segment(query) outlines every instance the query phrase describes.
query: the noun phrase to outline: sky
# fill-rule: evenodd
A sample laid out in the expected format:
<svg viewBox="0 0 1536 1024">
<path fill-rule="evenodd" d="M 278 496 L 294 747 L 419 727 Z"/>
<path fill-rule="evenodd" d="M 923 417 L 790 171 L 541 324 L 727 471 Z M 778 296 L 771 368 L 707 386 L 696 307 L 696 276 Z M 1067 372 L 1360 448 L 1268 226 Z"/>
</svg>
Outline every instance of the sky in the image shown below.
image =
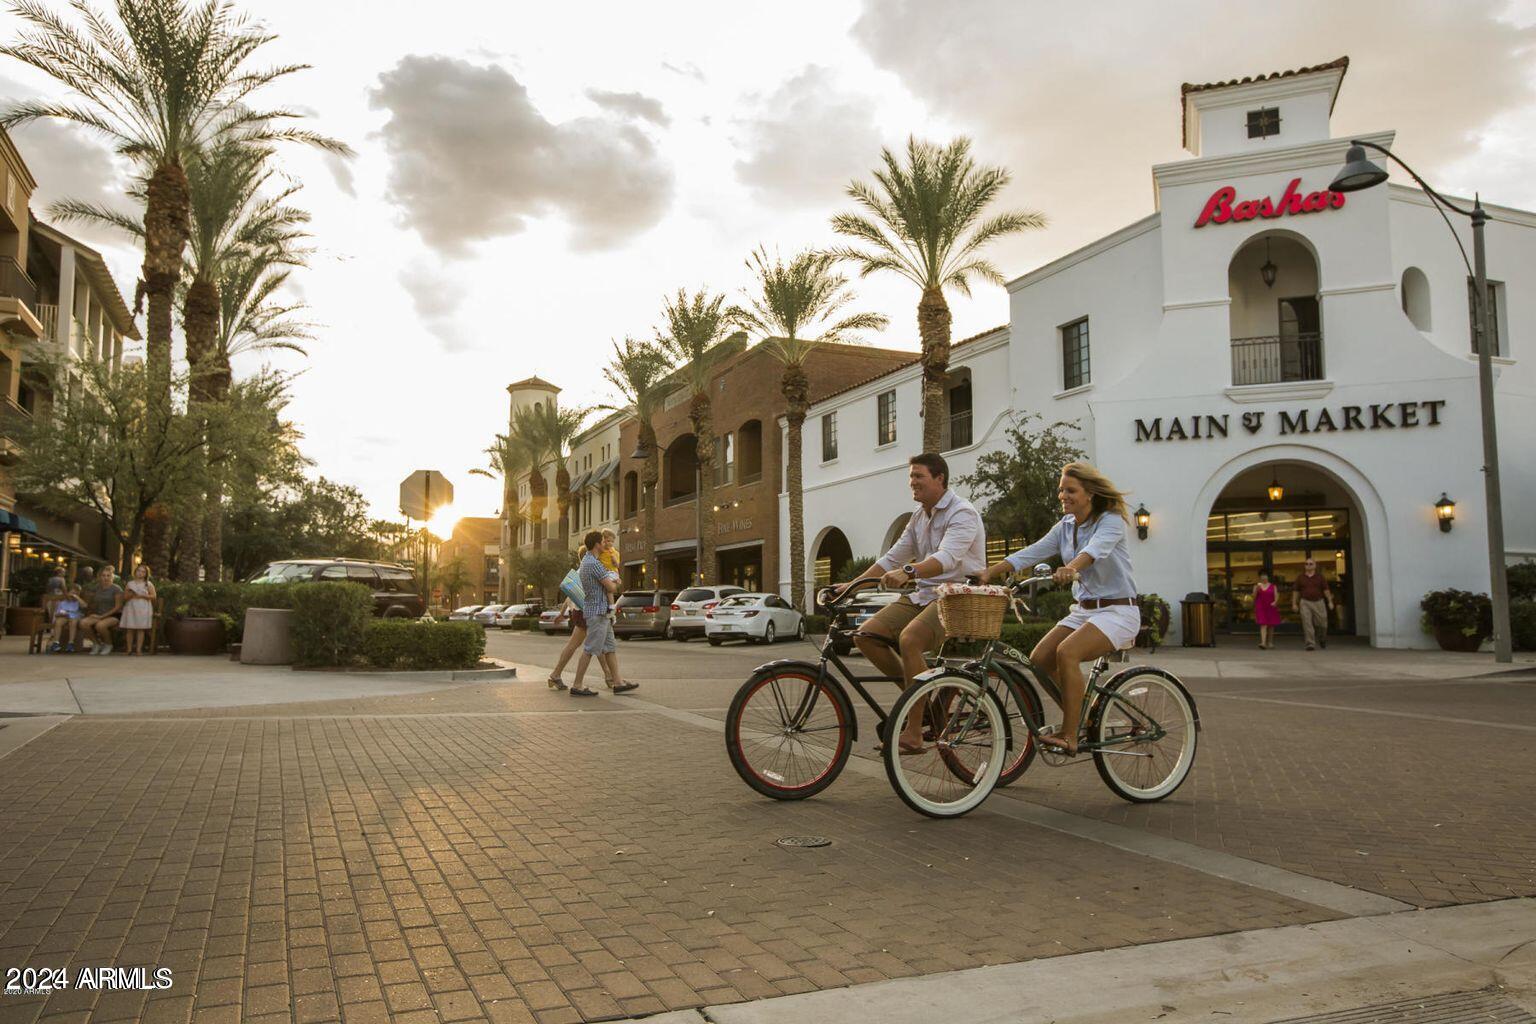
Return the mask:
<svg viewBox="0 0 1536 1024">
<path fill-rule="evenodd" d="M 997 208 L 1040 211 L 1048 226 L 995 244 L 988 255 L 1010 280 L 1153 211 L 1151 165 L 1181 158 L 1179 87 L 1351 58 L 1332 121 L 1335 136 L 1394 128 L 1397 152 L 1445 191 L 1536 210 L 1536 0 L 1295 1 L 1282 7 L 1250 0 L 1111 0 L 1087 5 L 1025 0 L 787 0 L 771 6 L 663 2 L 563 5 L 475 0 L 245 0 L 237 6 L 276 36 L 255 63 L 313 65 L 267 90 L 265 102 L 305 112 L 310 127 L 345 141 L 357 152 L 349 162 L 290 146 L 280 153 L 281 174 L 304 187 L 295 201 L 312 212 L 315 254 L 292 288 L 318 329 L 307 356 L 251 357 L 237 373 L 269 363 L 295 374 L 289 411 L 318 474 L 361 488 L 377 516 L 395 516 L 399 482 L 415 469 L 439 469 L 454 485 L 460 515 L 493 515 L 500 485 L 469 473 L 507 419 L 506 384 L 536 374 L 559 385 L 564 406 L 612 401 L 600 371 L 617 339 L 653 336 L 665 295 L 705 287 L 739 302 L 750 279 L 743 260 L 760 243 L 785 255 L 835 242 L 829 217 L 852 207 L 843 190 L 877 165 L 881 147 L 968 135 L 979 159 L 1013 174 Z M 40 185 L 33 212 L 63 197 L 114 201 L 130 170 L 89 133 L 46 123 L 12 133 Z M 916 350 L 915 288 L 897 277 L 856 280 L 857 308 L 888 314 L 891 326 L 868 342 Z M 983 283 L 972 296 L 950 295 L 956 340 L 1007 321 L 1005 289 Z M 81 226 L 60 225 L 101 248 L 130 299 L 141 259 L 126 240 Z M 0 63 L 0 100 L 63 93 L 49 80 L 16 63 Z M 13 38 L 19 24 L 2 13 L 0 37 Z"/>
</svg>

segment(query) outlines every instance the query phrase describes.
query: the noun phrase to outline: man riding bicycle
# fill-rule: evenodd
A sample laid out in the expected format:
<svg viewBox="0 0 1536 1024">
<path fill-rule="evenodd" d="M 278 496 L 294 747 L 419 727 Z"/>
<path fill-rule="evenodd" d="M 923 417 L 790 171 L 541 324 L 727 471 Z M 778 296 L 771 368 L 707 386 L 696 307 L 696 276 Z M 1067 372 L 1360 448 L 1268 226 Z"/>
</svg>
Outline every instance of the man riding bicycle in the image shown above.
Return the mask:
<svg viewBox="0 0 1536 1024">
<path fill-rule="evenodd" d="M 948 464 L 936 453 L 924 453 L 909 458 L 909 484 L 916 507 L 896 544 L 861 576 L 845 585 L 837 594 L 861 580 L 879 578 L 884 586 L 894 589 L 916 583 L 916 591 L 883 608 L 854 635 L 856 646 L 885 675 L 904 679 L 908 687 L 927 667 L 924 654 L 937 650 L 945 638 L 936 603 L 938 585 L 961 581 L 986 571 L 985 534 L 982 518 L 973 504 L 948 490 Z M 922 708 L 917 707 L 904 725 L 898 742 L 901 754 L 923 753 Z"/>
</svg>

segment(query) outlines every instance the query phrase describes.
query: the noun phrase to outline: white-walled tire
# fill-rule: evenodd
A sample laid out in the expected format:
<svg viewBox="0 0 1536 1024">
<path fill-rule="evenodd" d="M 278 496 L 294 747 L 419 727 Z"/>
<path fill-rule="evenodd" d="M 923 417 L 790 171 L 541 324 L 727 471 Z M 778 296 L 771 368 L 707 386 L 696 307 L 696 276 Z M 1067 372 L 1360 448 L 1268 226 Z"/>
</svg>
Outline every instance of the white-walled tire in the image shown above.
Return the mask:
<svg viewBox="0 0 1536 1024">
<path fill-rule="evenodd" d="M 1093 753 L 1096 768 L 1106 785 L 1121 798 L 1133 802 L 1154 802 L 1173 794 L 1186 779 L 1195 759 L 1198 735 L 1198 719 L 1192 699 L 1179 681 L 1162 670 L 1146 667 L 1128 670 L 1110 681 L 1099 701 L 1089 733 L 1095 743 L 1111 745 Z"/>
<path fill-rule="evenodd" d="M 889 781 L 899 797 L 912 809 L 930 817 L 958 817 L 978 807 L 995 788 L 1007 756 L 1007 732 L 1003 713 L 992 694 L 974 680 L 941 669 L 922 674 L 898 699 L 889 714 L 883 756 Z M 947 709 L 942 721 L 928 713 L 922 754 L 901 754 L 899 736 L 909 713 L 918 706 Z"/>
</svg>

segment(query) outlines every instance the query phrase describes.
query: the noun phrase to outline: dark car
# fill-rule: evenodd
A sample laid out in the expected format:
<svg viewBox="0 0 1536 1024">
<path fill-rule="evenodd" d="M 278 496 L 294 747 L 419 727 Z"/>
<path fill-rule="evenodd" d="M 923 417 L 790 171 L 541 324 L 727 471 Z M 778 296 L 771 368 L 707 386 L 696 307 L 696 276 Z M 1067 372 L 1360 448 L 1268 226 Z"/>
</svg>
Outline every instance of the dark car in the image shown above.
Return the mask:
<svg viewBox="0 0 1536 1024">
<path fill-rule="evenodd" d="M 252 583 L 288 583 L 312 581 L 333 581 L 358 583 L 368 587 L 373 596 L 375 615 L 387 618 L 418 618 L 425 613 L 426 607 L 412 569 L 395 563 L 335 558 L 331 559 L 296 559 L 273 562 L 246 580 Z"/>
</svg>

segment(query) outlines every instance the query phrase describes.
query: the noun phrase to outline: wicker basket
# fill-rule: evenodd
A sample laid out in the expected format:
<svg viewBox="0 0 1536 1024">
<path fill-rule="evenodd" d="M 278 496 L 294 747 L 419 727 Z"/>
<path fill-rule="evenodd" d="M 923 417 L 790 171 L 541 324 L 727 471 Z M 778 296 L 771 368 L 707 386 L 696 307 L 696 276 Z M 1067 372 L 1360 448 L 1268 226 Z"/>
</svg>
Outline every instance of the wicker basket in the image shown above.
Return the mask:
<svg viewBox="0 0 1536 1024">
<path fill-rule="evenodd" d="M 942 594 L 938 599 L 940 620 L 949 638 L 964 639 L 995 639 L 999 637 L 1008 605 L 1008 597 L 1000 595 L 968 593 Z"/>
</svg>

